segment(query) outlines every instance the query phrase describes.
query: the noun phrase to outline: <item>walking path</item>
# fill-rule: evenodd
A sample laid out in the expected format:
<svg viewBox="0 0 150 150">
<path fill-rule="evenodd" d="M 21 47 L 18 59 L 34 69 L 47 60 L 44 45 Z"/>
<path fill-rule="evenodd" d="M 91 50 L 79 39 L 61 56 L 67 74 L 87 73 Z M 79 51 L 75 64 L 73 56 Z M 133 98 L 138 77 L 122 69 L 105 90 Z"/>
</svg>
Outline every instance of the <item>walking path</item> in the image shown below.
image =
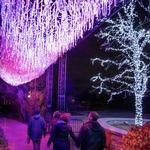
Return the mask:
<svg viewBox="0 0 150 150">
<path fill-rule="evenodd" d="M 27 144 L 27 125 L 23 123 L 10 119 L 2 118 L 0 118 L 0 126 L 4 131 L 6 138 L 7 138 L 10 150 L 32 150 L 32 142 L 29 143 L 31 144 Z M 78 116 L 72 117 L 76 120 L 73 121 L 76 122 L 77 120 L 77 125 L 75 126 L 72 124 L 73 129 L 75 132 L 79 130 L 81 126 L 82 122 L 78 121 L 81 120 L 85 120 L 85 116 L 88 114 L 86 112 L 85 115 L 76 117 Z M 111 113 L 111 114 L 108 112 L 104 113 L 99 113 L 104 117 L 109 116 L 113 116 L 118 117 L 123 116 L 127 117 L 128 116 L 132 116 L 133 118 L 133 115 L 125 113 L 121 114 L 122 113 Z M 52 150 L 52 144 L 50 148 L 47 148 L 46 144 L 48 139 L 49 134 L 46 137 L 42 139 L 41 146 L 41 150 Z M 75 148 L 74 144 L 71 144 L 71 150 L 77 150 L 77 148 Z M 149 115 L 145 115 L 145 118 L 150 118 L 150 116 Z"/>
<path fill-rule="evenodd" d="M 4 131 L 6 138 L 7 138 L 10 150 L 32 150 L 32 142 L 29 143 L 31 144 L 27 144 L 27 125 L 24 124 L 20 122 L 14 120 L 3 118 L 1 119 L 0 120 L 0 126 Z M 46 136 L 46 137 L 42 139 L 41 148 L 41 150 L 49 150 L 52 148 L 47 148 L 46 145 L 46 141 L 47 143 L 48 136 Z"/>
<path fill-rule="evenodd" d="M 4 133 L 8 141 L 9 146 L 10 150 L 30 150 L 34 149 L 32 147 L 32 143 L 31 140 L 29 144 L 27 144 L 27 125 L 23 123 L 13 120 L 4 118 L 0 118 L 0 126 L 4 131 Z M 52 150 L 52 145 L 48 148 L 46 145 L 46 144 L 48 140 L 49 135 L 48 135 L 44 138 L 42 138 L 41 146 L 41 150 Z M 77 150 L 77 148 L 73 145 L 75 144 L 71 144 L 71 150 Z"/>
</svg>

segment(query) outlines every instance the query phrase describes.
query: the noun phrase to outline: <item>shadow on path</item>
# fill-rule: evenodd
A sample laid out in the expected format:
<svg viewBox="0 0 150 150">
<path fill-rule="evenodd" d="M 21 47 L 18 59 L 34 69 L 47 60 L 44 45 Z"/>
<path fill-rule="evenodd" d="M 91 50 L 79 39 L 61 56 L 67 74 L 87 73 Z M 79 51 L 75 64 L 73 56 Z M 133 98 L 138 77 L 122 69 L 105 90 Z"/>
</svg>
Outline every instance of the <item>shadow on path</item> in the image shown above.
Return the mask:
<svg viewBox="0 0 150 150">
<path fill-rule="evenodd" d="M 3 118 L 1 118 L 0 121 L 0 126 L 4 131 L 4 133 L 8 141 L 9 146 L 10 150 L 32 150 L 32 143 L 30 140 L 30 144 L 27 144 L 27 133 L 26 135 L 27 131 L 27 125 L 17 121 L 9 119 Z M 48 139 L 48 135 L 44 138 L 42 138 L 41 146 L 41 150 L 52 150 L 52 148 L 47 148 L 46 143 Z"/>
</svg>

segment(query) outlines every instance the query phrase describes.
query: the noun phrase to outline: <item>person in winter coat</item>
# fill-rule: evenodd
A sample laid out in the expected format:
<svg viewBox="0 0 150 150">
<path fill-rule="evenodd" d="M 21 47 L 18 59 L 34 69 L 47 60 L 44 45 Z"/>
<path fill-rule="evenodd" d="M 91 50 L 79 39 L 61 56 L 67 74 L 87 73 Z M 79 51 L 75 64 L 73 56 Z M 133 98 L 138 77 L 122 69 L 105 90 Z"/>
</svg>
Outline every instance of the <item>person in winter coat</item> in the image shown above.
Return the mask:
<svg viewBox="0 0 150 150">
<path fill-rule="evenodd" d="M 53 113 L 51 124 L 50 133 L 52 132 L 54 127 L 60 119 L 61 113 L 62 112 L 56 111 Z M 47 145 L 49 147 L 52 141 L 51 136 L 50 136 L 48 140 Z"/>
<path fill-rule="evenodd" d="M 90 120 L 84 124 L 81 128 L 79 135 L 77 139 L 77 144 L 76 142 L 77 147 L 81 147 L 81 150 L 103 150 L 105 148 L 106 144 L 106 139 L 105 132 L 101 125 L 97 122 L 97 120 L 99 117 L 98 113 L 96 112 L 90 112 L 88 116 L 88 120 Z"/>
<path fill-rule="evenodd" d="M 46 133 L 46 124 L 44 120 L 45 119 L 40 116 L 40 112 L 37 108 L 34 113 L 35 113 L 33 117 L 31 117 L 31 118 L 28 125 L 28 135 L 31 140 L 32 140 L 33 144 L 33 150 L 40 150 L 40 146 L 42 135 L 44 135 L 45 137 Z"/>
<path fill-rule="evenodd" d="M 61 117 L 60 115 L 60 120 L 58 121 L 57 122 L 54 126 L 53 130 L 52 128 L 51 137 L 51 141 L 48 141 L 51 143 L 52 140 L 53 144 L 53 150 L 70 150 L 70 142 L 69 137 L 70 135 L 75 142 L 76 140 L 76 138 L 72 130 L 71 126 L 68 125 L 68 122 L 71 116 L 71 114 L 69 113 L 62 113 Z M 48 145 L 49 147 L 49 144 Z"/>
</svg>

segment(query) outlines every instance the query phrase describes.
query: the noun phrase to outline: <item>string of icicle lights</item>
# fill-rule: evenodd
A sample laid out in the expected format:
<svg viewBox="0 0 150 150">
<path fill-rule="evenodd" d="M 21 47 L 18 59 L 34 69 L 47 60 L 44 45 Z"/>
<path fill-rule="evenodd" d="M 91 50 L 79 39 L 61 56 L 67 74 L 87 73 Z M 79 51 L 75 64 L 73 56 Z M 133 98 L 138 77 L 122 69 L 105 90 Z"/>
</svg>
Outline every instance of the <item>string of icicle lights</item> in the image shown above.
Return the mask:
<svg viewBox="0 0 150 150">
<path fill-rule="evenodd" d="M 117 5 L 117 0 L 1 0 L 1 16 L 2 20 L 1 31 L 1 48 L 0 52 L 1 57 L 0 64 L 0 75 L 3 80 L 12 85 L 16 86 L 30 81 L 40 76 L 48 67 L 50 65 L 56 61 L 59 56 L 64 53 L 72 47 L 76 45 L 77 40 L 83 37 L 83 33 L 88 30 L 92 28 L 94 23 L 95 18 L 109 15 L 112 7 Z"/>
</svg>

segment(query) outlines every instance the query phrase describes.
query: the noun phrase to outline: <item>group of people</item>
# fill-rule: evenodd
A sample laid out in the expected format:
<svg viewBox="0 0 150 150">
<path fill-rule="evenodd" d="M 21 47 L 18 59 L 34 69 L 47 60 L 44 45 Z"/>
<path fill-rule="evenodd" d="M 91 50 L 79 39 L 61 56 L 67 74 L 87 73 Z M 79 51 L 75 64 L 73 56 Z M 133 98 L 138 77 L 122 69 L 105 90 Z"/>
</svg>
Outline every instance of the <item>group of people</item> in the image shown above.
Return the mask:
<svg viewBox="0 0 150 150">
<path fill-rule="evenodd" d="M 84 150 L 103 150 L 106 146 L 106 139 L 105 132 L 101 125 L 97 122 L 98 117 L 99 119 L 99 114 L 96 112 L 90 112 L 88 116 L 88 121 L 82 125 L 82 126 L 78 135 L 75 135 L 73 131 L 71 126 L 68 123 L 71 117 L 71 113 L 62 113 L 58 111 L 57 111 L 53 113 L 53 116 L 51 122 L 51 126 L 50 135 L 47 143 L 47 147 L 49 147 L 53 142 L 53 150 L 71 150 L 70 147 L 70 137 L 72 138 L 75 144 L 79 149 Z M 35 111 L 35 115 L 31 118 L 29 123 L 28 126 L 28 135 L 29 139 L 31 139 L 33 143 L 33 149 L 36 150 L 40 150 L 40 145 L 42 136 L 46 136 L 46 124 L 44 120 L 40 115 L 39 110 Z"/>
</svg>

